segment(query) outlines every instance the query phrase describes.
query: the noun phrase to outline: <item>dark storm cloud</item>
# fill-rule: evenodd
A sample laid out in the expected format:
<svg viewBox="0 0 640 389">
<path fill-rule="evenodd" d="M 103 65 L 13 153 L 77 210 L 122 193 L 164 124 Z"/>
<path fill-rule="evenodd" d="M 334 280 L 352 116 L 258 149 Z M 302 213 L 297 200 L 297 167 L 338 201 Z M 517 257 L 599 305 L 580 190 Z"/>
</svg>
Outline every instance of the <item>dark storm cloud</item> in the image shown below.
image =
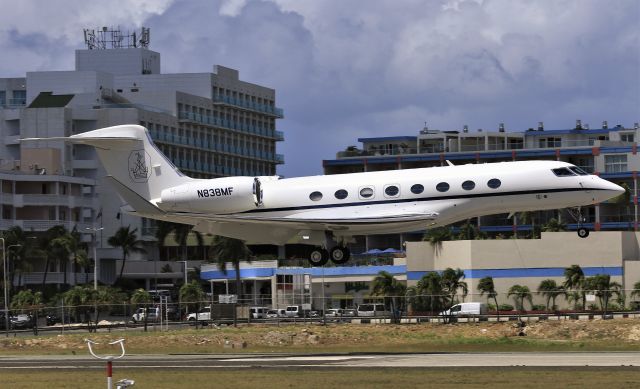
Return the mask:
<svg viewBox="0 0 640 389">
<path fill-rule="evenodd" d="M 278 105 L 285 109 L 286 119 L 279 121 L 279 129 L 284 130 L 286 139 L 277 152 L 285 154 L 286 164 L 278 171 L 288 176 L 321 173 L 321 159 L 329 159 L 362 136 L 415 135 L 426 120 L 432 128 L 459 129 L 466 123 L 472 128 L 495 128 L 504 121 L 509 129 L 523 130 L 543 120 L 547 128 L 569 128 L 579 118 L 595 127 L 605 120 L 630 126 L 640 119 L 640 30 L 637 26 L 640 2 L 633 0 L 498 1 L 494 0 L 405 1 L 401 2 L 325 0 L 219 1 L 128 2 L 123 0 L 109 6 L 66 1 L 72 12 L 45 3 L 19 2 L 20 7 L 3 6 L 4 16 L 0 13 L 0 50 L 17 61 L 0 61 L 1 76 L 24 75 L 25 70 L 72 68 L 74 48 L 80 47 L 82 28 L 102 25 L 151 26 L 151 48 L 162 53 L 163 72 L 207 72 L 214 63 L 237 68 L 242 79 L 276 89 Z"/>
</svg>

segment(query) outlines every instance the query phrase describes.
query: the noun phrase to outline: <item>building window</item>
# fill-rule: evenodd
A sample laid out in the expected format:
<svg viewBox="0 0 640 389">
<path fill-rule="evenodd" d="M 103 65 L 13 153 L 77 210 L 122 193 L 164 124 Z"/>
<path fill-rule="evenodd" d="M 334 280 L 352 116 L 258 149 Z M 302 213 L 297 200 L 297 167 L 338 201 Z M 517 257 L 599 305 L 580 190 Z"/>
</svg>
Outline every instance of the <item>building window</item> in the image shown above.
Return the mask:
<svg viewBox="0 0 640 389">
<path fill-rule="evenodd" d="M 0 107 L 5 106 L 6 104 L 6 91 L 0 91 Z"/>
<path fill-rule="evenodd" d="M 348 192 L 346 190 L 342 189 L 338 190 L 334 194 L 336 198 L 340 200 L 344 199 L 348 196 Z"/>
<path fill-rule="evenodd" d="M 450 186 L 449 184 L 445 182 L 441 182 L 436 185 L 436 190 L 440 192 L 446 192 L 449 190 Z"/>
<path fill-rule="evenodd" d="M 473 181 L 469 180 L 466 181 L 462 183 L 462 187 L 463 189 L 468 191 L 473 189 L 475 188 L 475 184 Z"/>
<path fill-rule="evenodd" d="M 374 195 L 374 191 L 372 187 L 365 187 L 361 189 L 359 193 L 361 198 L 363 198 L 368 199 L 373 197 Z"/>
<path fill-rule="evenodd" d="M 621 141 L 626 142 L 634 142 L 634 134 L 620 134 Z"/>
<path fill-rule="evenodd" d="M 618 173 L 627 171 L 627 154 L 619 154 L 615 155 L 604 155 L 605 163 L 605 173 Z"/>
<path fill-rule="evenodd" d="M 386 187 L 385 187 L 384 191 L 386 196 L 389 197 L 397 197 L 399 194 L 399 187 L 395 185 L 390 185 Z"/>
<path fill-rule="evenodd" d="M 410 189 L 412 193 L 417 194 L 421 194 L 424 190 L 424 186 L 420 184 L 414 184 Z"/>
<path fill-rule="evenodd" d="M 318 201 L 322 199 L 323 196 L 321 192 L 317 191 L 313 191 L 309 196 L 310 200 L 314 201 Z"/>
<path fill-rule="evenodd" d="M 501 182 L 499 179 L 493 178 L 495 179 L 490 179 L 487 184 L 488 187 L 494 189 L 496 189 L 500 187 L 501 186 Z"/>
<path fill-rule="evenodd" d="M 561 138 L 557 137 L 550 137 L 548 138 L 540 138 L 539 141 L 539 147 L 542 148 L 560 148 L 562 143 Z"/>
</svg>

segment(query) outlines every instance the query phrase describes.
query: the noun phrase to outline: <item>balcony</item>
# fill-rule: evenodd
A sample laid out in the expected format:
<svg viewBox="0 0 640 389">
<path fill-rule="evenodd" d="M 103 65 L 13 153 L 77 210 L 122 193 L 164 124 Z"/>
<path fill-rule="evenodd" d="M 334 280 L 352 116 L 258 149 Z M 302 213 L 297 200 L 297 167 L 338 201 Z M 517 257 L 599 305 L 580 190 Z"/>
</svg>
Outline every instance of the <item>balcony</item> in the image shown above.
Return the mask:
<svg viewBox="0 0 640 389">
<path fill-rule="evenodd" d="M 213 95 L 212 100 L 216 103 L 221 103 L 257 112 L 271 115 L 277 118 L 282 118 L 284 117 L 282 109 L 270 105 L 253 102 L 244 99 L 234 98 L 229 96 L 219 95 Z"/>
<path fill-rule="evenodd" d="M 223 119 L 211 116 L 183 111 L 179 111 L 178 116 L 179 120 L 184 121 L 188 121 L 200 124 L 240 131 L 248 134 L 261 136 L 270 138 L 277 139 L 277 135 L 274 130 L 263 127 L 240 123 L 232 120 Z"/>
</svg>

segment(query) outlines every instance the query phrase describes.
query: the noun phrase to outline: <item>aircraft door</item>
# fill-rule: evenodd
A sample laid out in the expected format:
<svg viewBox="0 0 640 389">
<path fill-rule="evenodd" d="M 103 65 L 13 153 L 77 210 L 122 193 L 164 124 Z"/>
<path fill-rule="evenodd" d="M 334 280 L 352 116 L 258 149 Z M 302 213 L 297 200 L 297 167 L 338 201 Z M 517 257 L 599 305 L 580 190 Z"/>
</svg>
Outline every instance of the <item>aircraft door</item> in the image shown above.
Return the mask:
<svg viewBox="0 0 640 389">
<path fill-rule="evenodd" d="M 254 178 L 253 188 L 253 192 L 254 202 L 257 207 L 262 206 L 262 195 L 263 193 L 261 187 L 261 183 L 258 177 Z"/>
</svg>

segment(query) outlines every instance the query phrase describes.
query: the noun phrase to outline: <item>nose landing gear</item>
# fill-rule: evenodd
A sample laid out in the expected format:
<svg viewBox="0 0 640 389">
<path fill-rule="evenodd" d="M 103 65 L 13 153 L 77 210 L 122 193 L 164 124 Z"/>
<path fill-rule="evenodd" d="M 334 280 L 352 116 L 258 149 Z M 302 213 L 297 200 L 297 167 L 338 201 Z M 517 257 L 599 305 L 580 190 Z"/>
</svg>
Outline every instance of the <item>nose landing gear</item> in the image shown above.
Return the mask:
<svg viewBox="0 0 640 389">
<path fill-rule="evenodd" d="M 587 238 L 589 235 L 589 230 L 585 227 L 582 226 L 584 219 L 581 212 L 581 207 L 577 207 L 574 211 L 574 209 L 567 209 L 570 215 L 576 220 L 578 225 L 577 232 L 578 236 L 581 238 Z"/>
</svg>

